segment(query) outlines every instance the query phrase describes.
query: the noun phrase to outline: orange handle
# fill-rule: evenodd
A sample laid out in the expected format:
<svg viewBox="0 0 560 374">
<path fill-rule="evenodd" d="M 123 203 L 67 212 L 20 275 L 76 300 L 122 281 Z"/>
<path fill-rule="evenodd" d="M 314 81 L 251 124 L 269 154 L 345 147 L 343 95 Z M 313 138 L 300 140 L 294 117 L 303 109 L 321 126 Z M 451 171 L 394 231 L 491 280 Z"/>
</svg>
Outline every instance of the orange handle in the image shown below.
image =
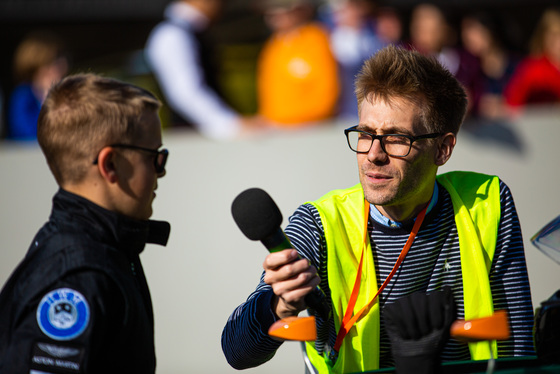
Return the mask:
<svg viewBox="0 0 560 374">
<path fill-rule="evenodd" d="M 510 332 L 506 310 L 501 310 L 496 312 L 491 316 L 467 321 L 463 320 L 456 320 L 452 325 L 450 329 L 451 336 L 458 340 L 470 342 L 468 341 L 498 340 L 507 340 L 510 336 Z"/>
<path fill-rule="evenodd" d="M 492 316 L 470 320 L 457 320 L 451 324 L 450 333 L 453 338 L 463 341 L 504 340 L 510 338 L 510 333 L 507 313 L 504 309 L 495 312 Z M 316 326 L 314 316 L 308 317 L 288 317 L 280 320 L 271 325 L 268 332 L 270 336 L 283 340 L 304 341 L 312 341 L 316 340 Z"/>
<path fill-rule="evenodd" d="M 268 332 L 270 336 L 283 340 L 306 341 L 312 341 L 316 340 L 316 332 L 315 317 L 312 316 L 308 317 L 288 317 L 280 320 L 271 325 Z"/>
</svg>

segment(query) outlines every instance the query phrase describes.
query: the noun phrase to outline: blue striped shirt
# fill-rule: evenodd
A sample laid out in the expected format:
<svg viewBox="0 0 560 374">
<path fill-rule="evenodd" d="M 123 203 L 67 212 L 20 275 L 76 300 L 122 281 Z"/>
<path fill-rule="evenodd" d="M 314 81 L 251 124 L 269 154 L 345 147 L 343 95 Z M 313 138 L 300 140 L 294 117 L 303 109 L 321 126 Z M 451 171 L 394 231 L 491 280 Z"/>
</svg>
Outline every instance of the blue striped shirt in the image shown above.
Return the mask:
<svg viewBox="0 0 560 374">
<path fill-rule="evenodd" d="M 463 290 L 458 236 L 451 199 L 446 190 L 440 184 L 438 201 L 426 218 L 406 258 L 379 298 L 381 314 L 380 367 L 394 366 L 390 351 L 390 343 L 384 327 L 383 316 L 383 306 L 415 291 L 428 292 L 440 289 L 446 285 L 452 287 L 457 309 L 457 318 L 464 319 Z M 532 331 L 533 325 L 533 310 L 520 225 L 512 196 L 508 187 L 500 180 L 501 215 L 496 248 L 490 273 L 490 282 L 495 310 L 508 309 L 511 333 L 510 339 L 498 342 L 498 357 L 534 355 Z M 255 367 L 271 359 L 281 343 L 270 338 L 266 332 L 276 318 L 271 308 L 272 289 L 263 280 L 264 272 L 259 285 L 244 303 L 237 307 L 228 320 L 222 334 L 222 349 L 230 365 L 238 369 Z M 290 217 L 286 232 L 294 248 L 317 268 L 321 279 L 320 286 L 330 300 L 327 269 L 327 253 L 323 227 L 317 209 L 310 204 L 304 204 Z M 388 227 L 369 218 L 368 227 L 379 285 L 384 281 L 392 269 L 412 229 L 412 222 L 405 222 L 399 227 Z M 333 319 L 326 321 L 317 318 L 318 337 L 315 345 L 320 352 L 326 343 L 333 347 L 336 336 Z M 467 344 L 450 339 L 442 354 L 442 361 L 470 360 L 470 356 Z"/>
</svg>

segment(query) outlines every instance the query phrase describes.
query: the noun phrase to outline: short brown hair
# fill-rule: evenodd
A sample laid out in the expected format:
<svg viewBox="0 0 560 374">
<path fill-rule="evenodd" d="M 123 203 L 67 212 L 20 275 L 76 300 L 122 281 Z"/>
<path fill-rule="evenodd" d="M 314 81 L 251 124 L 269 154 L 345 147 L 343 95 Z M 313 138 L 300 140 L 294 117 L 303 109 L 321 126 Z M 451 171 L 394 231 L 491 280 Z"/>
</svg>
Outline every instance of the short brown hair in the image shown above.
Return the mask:
<svg viewBox="0 0 560 374">
<path fill-rule="evenodd" d="M 359 109 L 365 99 L 370 102 L 380 100 L 390 103 L 392 99 L 403 98 L 417 105 L 421 111 L 421 118 L 416 119 L 430 132 L 450 132 L 457 134 L 466 114 L 467 106 L 467 97 L 464 89 L 457 79 L 434 58 L 427 57 L 416 51 L 390 45 L 382 49 L 365 62 L 355 82 L 355 90 Z"/>
<path fill-rule="evenodd" d="M 50 168 L 58 184 L 75 183 L 82 181 L 89 167 L 102 147 L 114 143 L 126 143 L 132 141 L 142 129 L 139 127 L 140 119 L 146 111 L 157 111 L 161 104 L 150 92 L 134 85 L 113 79 L 101 77 L 93 74 L 79 74 L 67 77 L 52 87 L 41 109 L 38 121 L 38 140 Z"/>
</svg>

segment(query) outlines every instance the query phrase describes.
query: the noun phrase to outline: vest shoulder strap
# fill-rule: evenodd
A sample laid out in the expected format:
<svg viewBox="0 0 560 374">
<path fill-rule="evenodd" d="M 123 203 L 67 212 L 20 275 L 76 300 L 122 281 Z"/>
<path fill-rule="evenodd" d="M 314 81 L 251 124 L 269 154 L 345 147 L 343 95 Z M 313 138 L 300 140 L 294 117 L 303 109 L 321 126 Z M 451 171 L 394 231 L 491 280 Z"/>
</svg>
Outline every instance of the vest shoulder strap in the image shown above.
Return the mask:
<svg viewBox="0 0 560 374">
<path fill-rule="evenodd" d="M 438 176 L 437 179 L 449 193 L 452 200 L 459 240 L 462 272 L 465 313 L 466 320 L 490 316 L 494 311 L 489 275 L 496 246 L 498 228 L 501 216 L 499 177 L 471 172 L 458 171 L 446 173 Z M 485 342 L 478 342 L 468 343 L 472 360 L 490 359 L 490 348 L 494 357 L 497 357 L 497 345 L 495 341 L 489 344 Z"/>
<path fill-rule="evenodd" d="M 375 276 L 375 266 L 364 219 L 365 200 L 362 186 L 358 184 L 347 189 L 337 190 L 331 192 L 311 203 L 316 207 L 320 215 L 324 230 L 327 247 L 327 266 L 329 287 L 331 296 L 335 329 L 339 331 L 341 323 L 347 307 L 357 273 L 362 251 L 366 245 L 363 262 L 362 283 L 356 302 L 355 310 L 360 310 L 363 306 L 367 305 L 378 289 L 377 280 Z M 346 336 L 341 345 L 337 361 L 332 366 L 308 344 L 307 352 L 311 361 L 320 373 L 333 372 L 361 372 L 379 368 L 379 352 L 377 348 L 379 340 L 380 329 L 379 320 L 379 305 L 377 301 L 364 317 L 355 323 Z M 368 239 L 364 244 L 364 237 Z M 368 352 L 367 356 L 361 353 Z"/>
</svg>

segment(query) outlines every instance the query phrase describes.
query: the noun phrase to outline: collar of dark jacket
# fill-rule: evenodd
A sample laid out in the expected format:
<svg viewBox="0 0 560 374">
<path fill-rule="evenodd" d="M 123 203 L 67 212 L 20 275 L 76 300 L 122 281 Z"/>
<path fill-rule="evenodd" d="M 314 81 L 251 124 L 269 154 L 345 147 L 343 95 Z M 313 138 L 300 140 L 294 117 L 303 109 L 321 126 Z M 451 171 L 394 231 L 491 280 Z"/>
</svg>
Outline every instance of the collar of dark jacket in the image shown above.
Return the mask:
<svg viewBox="0 0 560 374">
<path fill-rule="evenodd" d="M 82 197 L 60 188 L 53 198 L 53 207 L 50 220 L 61 228 L 65 227 L 71 230 L 83 231 L 85 235 L 90 235 L 96 240 L 100 240 L 132 254 L 138 254 L 142 252 L 146 243 L 156 244 L 166 246 L 170 232 L 170 224 L 164 221 L 146 220 L 136 220 L 108 210 Z"/>
</svg>

